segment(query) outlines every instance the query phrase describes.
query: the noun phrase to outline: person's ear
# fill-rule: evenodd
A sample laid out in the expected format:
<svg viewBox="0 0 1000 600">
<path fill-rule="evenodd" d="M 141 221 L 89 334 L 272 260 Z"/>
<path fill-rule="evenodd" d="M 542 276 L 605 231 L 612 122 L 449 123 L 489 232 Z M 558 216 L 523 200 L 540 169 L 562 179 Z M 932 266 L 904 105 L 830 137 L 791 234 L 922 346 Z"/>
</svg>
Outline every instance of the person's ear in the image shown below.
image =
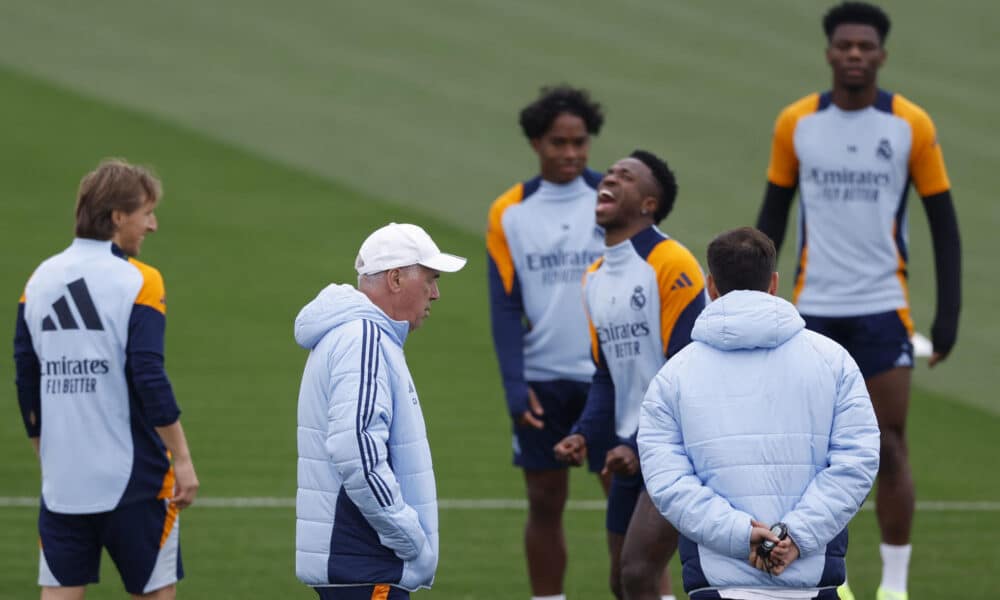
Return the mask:
<svg viewBox="0 0 1000 600">
<path fill-rule="evenodd" d="M 710 272 L 707 277 L 707 288 L 710 300 L 714 301 L 719 298 L 720 295 L 713 277 Z"/>
<path fill-rule="evenodd" d="M 645 216 L 650 216 L 654 215 L 658 207 L 658 201 L 656 196 L 645 196 L 640 205 L 641 214 Z"/>
<path fill-rule="evenodd" d="M 779 276 L 778 272 L 772 272 L 771 278 L 769 286 L 767 290 L 769 294 L 777 296 L 778 289 L 779 285 Z"/>
<path fill-rule="evenodd" d="M 398 292 L 402 288 L 401 279 L 401 269 L 397 268 L 394 268 L 387 271 L 386 276 L 387 285 L 390 291 L 394 293 Z"/>
</svg>

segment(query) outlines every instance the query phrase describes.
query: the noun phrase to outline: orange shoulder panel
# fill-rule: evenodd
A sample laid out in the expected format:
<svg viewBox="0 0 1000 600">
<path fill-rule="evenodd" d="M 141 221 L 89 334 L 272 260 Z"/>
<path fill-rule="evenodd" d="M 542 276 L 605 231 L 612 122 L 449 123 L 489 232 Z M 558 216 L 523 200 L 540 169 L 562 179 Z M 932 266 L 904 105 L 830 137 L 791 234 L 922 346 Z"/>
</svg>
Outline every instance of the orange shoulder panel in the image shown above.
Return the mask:
<svg viewBox="0 0 1000 600">
<path fill-rule="evenodd" d="M 129 262 L 139 270 L 143 277 L 143 284 L 135 300 L 135 304 L 148 306 L 164 314 L 166 313 L 165 290 L 165 286 L 161 273 L 155 268 L 139 261 L 133 258 L 128 258 Z"/>
<path fill-rule="evenodd" d="M 26 282 L 24 290 L 23 290 L 18 303 L 22 304 L 26 302 L 26 293 L 27 283 L 30 282 L 30 277 L 28 282 Z M 33 271 L 32 276 L 33 278 L 34 273 Z"/>
<path fill-rule="evenodd" d="M 514 263 L 502 224 L 502 217 L 507 208 L 520 202 L 523 198 L 523 183 L 517 183 L 494 201 L 489 211 L 486 238 L 487 251 L 497 268 L 506 292 L 510 294 L 513 288 L 514 274 Z"/>
<path fill-rule="evenodd" d="M 664 355 L 666 355 L 673 330 L 677 320 L 688 305 L 700 294 L 704 294 L 705 282 L 702 270 L 698 262 L 688 249 L 674 239 L 668 239 L 657 244 L 647 257 L 647 261 L 653 268 L 656 273 L 659 291 L 661 337 Z"/>
<path fill-rule="evenodd" d="M 797 184 L 799 163 L 794 147 L 794 133 L 799 119 L 815 112 L 819 106 L 819 93 L 813 93 L 785 107 L 778 116 L 775 123 L 769 164 L 767 172 L 768 181 L 776 185 L 787 188 L 792 188 Z"/>
<path fill-rule="evenodd" d="M 594 326 L 586 305 L 585 288 L 589 274 L 597 271 L 603 263 L 603 257 L 598 259 L 592 264 L 588 268 L 583 277 L 584 303 L 585 312 L 587 319 L 591 342 L 591 348 L 593 361 L 596 365 L 600 366 L 600 349 L 599 340 Z"/>
<path fill-rule="evenodd" d="M 948 191 L 950 187 L 941 149 L 937 139 L 936 129 L 929 115 L 922 108 L 896 93 L 893 97 L 892 113 L 907 121 L 911 128 L 912 138 L 908 167 L 910 176 L 919 195 L 925 197 Z"/>
</svg>

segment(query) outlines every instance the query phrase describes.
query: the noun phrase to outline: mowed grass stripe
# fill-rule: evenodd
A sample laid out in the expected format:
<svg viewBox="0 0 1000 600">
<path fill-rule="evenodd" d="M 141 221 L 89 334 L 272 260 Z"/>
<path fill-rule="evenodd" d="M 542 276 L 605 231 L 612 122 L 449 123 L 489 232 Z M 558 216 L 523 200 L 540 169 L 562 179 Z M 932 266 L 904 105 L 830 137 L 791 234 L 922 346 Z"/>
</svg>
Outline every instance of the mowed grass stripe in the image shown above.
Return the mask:
<svg viewBox="0 0 1000 600">
<path fill-rule="evenodd" d="M 593 164 L 598 170 L 637 146 L 664 153 L 677 172 L 682 195 L 664 229 L 702 256 L 705 245 L 721 229 L 753 222 L 759 207 L 773 121 L 780 107 L 829 83 L 819 19 L 826 6 L 792 0 L 724 4 L 635 0 L 618 3 L 554 1 L 544 3 L 435 0 L 420 3 L 307 1 L 296 10 L 264 0 L 208 3 L 186 0 L 161 5 L 113 0 L 98 6 L 57 0 L 44 3 L 7 3 L 0 7 L 0 37 L 6 42 L 0 63 L 112 103 L 161 117 L 287 165 L 345 183 L 364 194 L 480 233 L 488 203 L 517 179 L 533 175 L 536 163 L 516 126 L 516 111 L 542 84 L 563 81 L 589 87 L 608 109 L 607 125 L 593 146 Z M 953 184 L 963 234 L 965 271 L 962 327 L 953 357 L 933 374 L 923 369 L 914 377 L 918 385 L 1000 414 L 990 370 L 1000 351 L 1000 321 L 992 307 L 994 271 L 990 241 L 1000 219 L 992 204 L 993 165 L 1000 151 L 992 104 L 1000 88 L 990 68 L 995 35 L 981 24 L 1000 20 L 1000 3 L 886 2 L 894 24 L 881 83 L 923 105 L 935 119 Z M 928 331 L 934 310 L 934 278 L 928 231 L 919 201 L 911 199 L 911 295 L 917 328 Z M 795 267 L 793 225 L 780 263 L 784 282 L 791 282 Z"/>
<path fill-rule="evenodd" d="M 510 466 L 510 435 L 489 341 L 482 239 L 426 218 L 418 211 L 395 208 L 345 186 L 263 160 L 189 130 L 83 97 L 0 69 L 0 91 L 8 110 L 0 115 L 6 199 L 0 206 L 0 277 L 12 310 L 33 265 L 68 242 L 76 181 L 103 156 L 117 154 L 156 166 L 166 181 L 167 196 L 160 211 L 161 231 L 148 239 L 142 257 L 163 270 L 169 291 L 168 367 L 179 394 L 205 497 L 290 497 L 295 491 L 295 398 L 305 353 L 291 342 L 291 322 L 299 307 L 330 280 L 351 281 L 351 259 L 368 229 L 391 219 L 424 222 L 444 248 L 473 258 L 465 272 L 442 280 L 443 299 L 426 327 L 407 341 L 407 351 L 426 415 L 441 497 L 519 498 L 524 488 L 519 472 Z M 189 511 L 183 518 L 189 575 L 184 594 L 197 598 L 309 596 L 293 577 L 294 510 L 282 508 Z M 991 476 L 997 418 L 942 397 L 915 390 L 909 432 L 919 497 L 987 502 L 1000 497 L 1000 481 Z M 528 596 L 523 576 L 523 514 L 517 510 L 454 510 L 441 511 L 442 563 L 434 595 L 443 598 L 507 598 Z M 995 512 L 938 512 L 917 521 L 914 592 L 946 598 L 951 585 L 975 572 L 990 591 L 997 589 L 996 546 L 989 537 L 1000 525 Z M 568 512 L 566 527 L 571 548 L 570 596 L 606 597 L 603 519 L 597 509 Z M 37 534 L 33 510 L 0 510 L 5 539 L 0 545 L 0 558 L 11 576 L 0 579 L 0 599 L 36 596 Z M 29 496 L 38 492 L 38 468 L 8 392 L 9 419 L 0 421 L 0 496 Z M 877 584 L 874 514 L 868 511 L 857 518 L 852 533 L 852 582 Z M 597 501 L 599 492 L 593 476 L 574 470 L 572 498 Z M 115 575 L 87 598 L 119 597 Z M 0 320 L 0 338 L 10 340 L 13 318 Z M 393 176 L 372 163 L 369 176 Z M 965 597 L 991 597 L 968 589 Z"/>
<path fill-rule="evenodd" d="M 294 343 L 291 326 L 298 310 L 329 282 L 354 282 L 353 259 L 366 233 L 390 221 L 422 223 L 442 247 L 472 259 L 464 271 L 441 279 L 441 298 L 425 328 L 408 339 L 407 350 L 442 475 L 452 469 L 442 458 L 452 452 L 486 468 L 457 468 L 444 478 L 442 495 L 460 496 L 466 485 L 484 484 L 483 494 L 497 495 L 517 482 L 515 470 L 501 467 L 508 461 L 509 435 L 486 319 L 484 250 L 481 239 L 404 208 L 388 206 L 356 191 L 265 160 L 161 121 L 98 102 L 0 68 L 0 90 L 8 109 L 0 115 L 0 126 L 5 132 L 0 154 L 5 166 L 5 200 L 0 206 L 0 289 L 6 290 L 11 319 L 0 319 L 0 339 L 12 340 L 17 299 L 33 269 L 41 260 L 68 245 L 72 232 L 73 197 L 80 177 L 103 157 L 116 155 L 154 166 L 163 178 L 166 195 L 158 211 L 160 230 L 146 239 L 141 257 L 164 273 L 168 293 L 167 368 L 176 391 L 203 487 L 223 496 L 264 496 L 295 493 L 295 405 L 306 352 Z M 29 495 L 39 490 L 37 464 L 24 437 L 22 422 L 13 416 L 0 422 L 0 441 L 9 457 L 0 467 L 1 495 Z M 13 393 L 9 395 L 9 409 L 16 411 Z"/>
<path fill-rule="evenodd" d="M 288 497 L 209 497 L 197 499 L 197 508 L 228 508 L 232 509 L 251 508 L 294 508 L 296 499 Z M 506 498 L 468 498 L 464 499 L 438 499 L 438 505 L 441 510 L 527 510 L 527 503 L 524 499 Z M 931 501 L 917 501 L 916 509 L 921 512 L 1000 512 L 1000 501 Z M 0 497 L 0 508 L 19 508 L 26 507 L 37 508 L 39 498 L 29 497 Z M 596 511 L 605 511 L 606 502 L 598 500 L 569 500 L 566 506 L 567 510 Z M 862 511 L 874 510 L 874 503 L 868 502 L 861 507 Z"/>
</svg>

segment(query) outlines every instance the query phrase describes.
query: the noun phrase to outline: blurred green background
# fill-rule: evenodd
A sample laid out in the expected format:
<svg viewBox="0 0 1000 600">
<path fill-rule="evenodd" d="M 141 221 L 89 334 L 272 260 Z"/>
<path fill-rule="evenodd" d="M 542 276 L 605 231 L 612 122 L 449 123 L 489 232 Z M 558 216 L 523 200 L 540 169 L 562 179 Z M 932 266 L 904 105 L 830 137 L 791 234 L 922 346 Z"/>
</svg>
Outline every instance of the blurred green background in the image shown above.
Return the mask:
<svg viewBox="0 0 1000 600">
<path fill-rule="evenodd" d="M 442 298 L 429 322 L 406 346 L 424 405 L 442 499 L 523 498 L 521 473 L 509 466 L 510 435 L 488 329 L 483 234 L 487 207 L 510 184 L 535 175 L 536 161 L 516 125 L 517 112 L 544 84 L 564 82 L 589 88 L 607 110 L 606 128 L 593 144 L 590 164 L 599 171 L 637 146 L 665 155 L 677 173 L 681 196 L 663 228 L 702 257 L 708 240 L 722 229 L 753 223 L 761 200 L 772 122 L 783 105 L 829 84 L 820 19 L 828 4 L 802 1 L 685 2 L 373 1 L 81 3 L 54 1 L 0 4 L 0 249 L 0 286 L 10 300 L 10 318 L 0 322 L 0 339 L 11 339 L 15 302 L 34 266 L 69 243 L 76 186 L 81 176 L 108 155 L 154 166 L 165 182 L 159 231 L 144 244 L 142 259 L 162 269 L 169 296 L 168 363 L 202 484 L 202 498 L 295 496 L 295 403 L 305 353 L 291 340 L 292 321 L 299 308 L 330 281 L 353 281 L 353 256 L 367 233 L 390 220 L 422 223 L 444 249 L 471 257 L 468 269 L 442 280 Z M 995 371 L 1000 355 L 1000 320 L 991 307 L 998 279 L 990 237 L 1000 224 L 1000 211 L 992 201 L 1000 156 L 995 105 L 1000 8 L 991 2 L 885 2 L 893 23 L 881 84 L 921 104 L 935 119 L 950 173 L 963 236 L 964 306 L 958 346 L 947 362 L 931 371 L 918 364 L 911 410 L 911 449 L 920 500 L 979 504 L 920 505 L 910 586 L 914 597 L 989 598 L 1000 585 L 998 545 L 1000 487 L 993 464 L 1000 413 Z M 196 507 L 182 515 L 187 576 L 180 593 L 191 598 L 311 597 L 293 576 L 293 509 Z M 529 597 L 521 548 L 522 509 L 441 509 L 442 558 L 435 589 L 418 597 L 475 599 Z M 575 508 L 566 515 L 571 555 L 566 589 L 572 598 L 608 598 L 602 514 Z M 33 507 L 3 507 L 0 599 L 36 596 L 37 537 Z M 38 469 L 23 434 L 12 383 L 7 386 L 8 418 L 0 422 L 0 498 L 36 496 Z M 917 328 L 927 332 L 934 307 L 933 259 L 920 201 L 911 196 L 911 292 Z M 880 573 L 874 513 L 864 511 L 851 529 L 850 578 L 859 598 L 872 595 Z M 88 598 L 123 597 L 117 576 L 106 559 L 104 577 Z M 592 478 L 575 472 L 573 498 L 593 501 L 601 496 Z M 794 259 L 790 241 L 781 260 L 783 280 L 790 283 Z M 13 382 L 12 361 L 0 369 Z"/>
</svg>

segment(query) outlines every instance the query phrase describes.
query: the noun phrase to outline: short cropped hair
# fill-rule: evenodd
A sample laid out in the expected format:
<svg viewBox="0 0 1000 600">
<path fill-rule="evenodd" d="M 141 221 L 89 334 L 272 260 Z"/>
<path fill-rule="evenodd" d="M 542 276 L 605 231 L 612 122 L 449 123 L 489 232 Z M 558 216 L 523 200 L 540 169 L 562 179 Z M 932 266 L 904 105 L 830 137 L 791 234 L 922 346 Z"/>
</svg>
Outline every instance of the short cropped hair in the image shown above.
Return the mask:
<svg viewBox="0 0 1000 600">
<path fill-rule="evenodd" d="M 678 188 L 675 176 L 665 161 L 654 154 L 644 150 L 636 149 L 629 156 L 638 160 L 647 166 L 651 171 L 658 188 L 657 208 L 653 213 L 654 223 L 660 223 L 671 212 L 678 192 Z"/>
<path fill-rule="evenodd" d="M 579 117 L 584 121 L 588 134 L 598 135 L 604 121 L 602 107 L 599 103 L 592 101 L 587 90 L 575 88 L 565 85 L 558 86 L 541 88 L 539 97 L 520 111 L 519 122 L 522 130 L 528 139 L 538 139 L 545 135 L 560 114 L 569 113 Z"/>
<path fill-rule="evenodd" d="M 768 291 L 772 275 L 775 271 L 776 259 L 776 250 L 772 241 L 766 234 L 752 227 L 742 227 L 719 234 L 708 246 L 707 257 L 709 270 L 715 282 L 716 289 L 720 295 L 736 290 Z"/>
<path fill-rule="evenodd" d="M 888 15 L 878 6 L 864 2 L 844 2 L 831 8 L 826 14 L 823 20 L 823 27 L 828 40 L 831 40 L 834 32 L 837 27 L 844 24 L 857 24 L 873 26 L 879 35 L 880 44 L 884 44 L 889 32 L 891 24 Z"/>
<path fill-rule="evenodd" d="M 107 159 L 100 163 L 96 169 L 83 177 L 79 187 L 76 206 L 76 218 L 75 233 L 76 237 L 100 240 L 110 240 L 116 231 L 111 215 L 115 209 L 129 214 L 141 208 L 145 203 L 158 202 L 162 194 L 162 186 L 160 180 L 149 170 L 143 167 L 130 164 L 123 159 Z"/>
</svg>

